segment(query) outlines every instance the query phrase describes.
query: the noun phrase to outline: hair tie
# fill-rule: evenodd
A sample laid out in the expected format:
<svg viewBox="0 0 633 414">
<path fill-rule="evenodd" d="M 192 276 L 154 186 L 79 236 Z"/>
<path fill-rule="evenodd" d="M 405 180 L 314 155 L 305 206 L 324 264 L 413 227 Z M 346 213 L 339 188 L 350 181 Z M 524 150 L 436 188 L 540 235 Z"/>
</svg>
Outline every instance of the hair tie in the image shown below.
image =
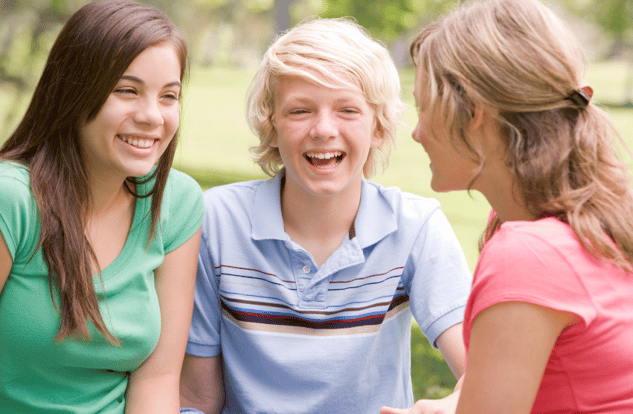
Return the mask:
<svg viewBox="0 0 633 414">
<path fill-rule="evenodd" d="M 569 100 L 576 104 L 580 109 L 585 109 L 588 105 L 593 95 L 593 89 L 589 86 L 585 86 L 581 88 L 576 90 L 575 90 L 568 96 L 565 99 Z"/>
</svg>

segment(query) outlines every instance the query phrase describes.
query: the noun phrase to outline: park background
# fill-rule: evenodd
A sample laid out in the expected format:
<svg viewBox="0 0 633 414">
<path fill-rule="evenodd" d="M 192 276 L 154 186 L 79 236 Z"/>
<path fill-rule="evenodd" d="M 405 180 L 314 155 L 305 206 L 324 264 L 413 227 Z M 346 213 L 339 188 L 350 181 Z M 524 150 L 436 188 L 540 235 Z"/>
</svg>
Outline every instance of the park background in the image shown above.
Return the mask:
<svg viewBox="0 0 633 414">
<path fill-rule="evenodd" d="M 192 175 L 204 189 L 231 182 L 265 177 L 252 160 L 248 148 L 256 143 L 256 138 L 247 127 L 245 119 L 245 100 L 249 84 L 265 49 L 276 36 L 301 21 L 315 16 L 326 17 L 352 16 L 389 49 L 400 71 L 403 101 L 409 106 L 399 132 L 397 149 L 391 155 L 389 169 L 371 179 L 386 186 L 396 186 L 413 193 L 438 199 L 464 250 L 470 269 L 474 270 L 478 254 L 478 242 L 490 208 L 482 194 L 462 192 L 443 194 L 434 193 L 430 188 L 429 160 L 422 147 L 411 139 L 411 131 L 417 121 L 412 93 L 414 74 L 408 54 L 408 45 L 419 30 L 438 16 L 452 9 L 458 2 L 453 0 L 149 0 L 144 2 L 160 8 L 181 28 L 190 46 L 191 69 L 183 94 L 179 149 L 175 161 L 175 167 Z M 548 4 L 563 17 L 584 45 L 588 63 L 586 83 L 594 88 L 594 101 L 610 114 L 627 144 L 633 147 L 633 0 L 551 0 Z M 66 19 L 88 1 L 76 0 L 0 0 L 0 144 L 6 140 L 26 109 L 52 43 Z M 431 347 L 415 323 L 412 327 L 412 371 L 415 398 L 439 397 L 449 393 L 455 381 L 439 352 Z M 625 161 L 633 165 L 632 156 L 621 147 Z"/>
</svg>

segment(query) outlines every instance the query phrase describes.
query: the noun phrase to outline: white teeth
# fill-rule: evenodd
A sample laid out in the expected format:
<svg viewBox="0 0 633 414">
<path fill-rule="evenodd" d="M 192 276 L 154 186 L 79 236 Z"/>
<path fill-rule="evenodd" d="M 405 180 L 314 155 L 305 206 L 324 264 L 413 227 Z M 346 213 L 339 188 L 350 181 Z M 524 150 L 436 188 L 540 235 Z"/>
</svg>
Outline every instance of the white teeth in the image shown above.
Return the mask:
<svg viewBox="0 0 633 414">
<path fill-rule="evenodd" d="M 306 156 L 312 158 L 325 159 L 329 159 L 341 156 L 342 152 L 338 151 L 337 152 L 319 153 L 307 153 Z"/>
<path fill-rule="evenodd" d="M 131 145 L 140 148 L 148 148 L 152 146 L 155 140 L 153 139 L 139 138 L 139 137 L 123 135 L 119 135 L 119 138 Z"/>
</svg>

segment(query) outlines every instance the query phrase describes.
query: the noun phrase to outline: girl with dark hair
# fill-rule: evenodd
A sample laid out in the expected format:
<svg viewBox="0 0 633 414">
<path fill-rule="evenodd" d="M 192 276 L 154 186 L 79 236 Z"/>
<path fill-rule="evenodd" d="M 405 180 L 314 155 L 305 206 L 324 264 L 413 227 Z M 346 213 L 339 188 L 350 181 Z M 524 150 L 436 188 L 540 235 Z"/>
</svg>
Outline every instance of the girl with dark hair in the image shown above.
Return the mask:
<svg viewBox="0 0 633 414">
<path fill-rule="evenodd" d="M 178 384 L 192 309 L 197 255 L 203 211 L 200 188 L 192 178 L 171 169 L 179 125 L 181 88 L 188 61 L 185 40 L 171 21 L 155 8 L 122 0 L 108 0 L 87 4 L 69 19 L 55 42 L 24 118 L 0 150 L 0 411 L 16 413 L 112 413 L 179 412 Z"/>
<path fill-rule="evenodd" d="M 456 413 L 515 414 L 524 413 L 633 413 L 633 231 L 633 195 L 628 167 L 619 159 L 615 145 L 619 136 L 606 116 L 591 100 L 593 90 L 583 82 L 584 58 L 579 42 L 554 12 L 537 0 L 485 0 L 467 2 L 454 12 L 425 28 L 412 44 L 411 53 L 416 66 L 415 96 L 420 119 L 412 137 L 424 147 L 431 161 L 432 187 L 435 191 L 476 190 L 485 195 L 494 212 L 485 231 L 464 320 L 463 333 L 468 358 Z M 456 409 L 429 410 L 430 402 L 422 402 L 408 412 L 452 412 Z M 385 409 L 382 414 L 399 412 Z"/>
</svg>

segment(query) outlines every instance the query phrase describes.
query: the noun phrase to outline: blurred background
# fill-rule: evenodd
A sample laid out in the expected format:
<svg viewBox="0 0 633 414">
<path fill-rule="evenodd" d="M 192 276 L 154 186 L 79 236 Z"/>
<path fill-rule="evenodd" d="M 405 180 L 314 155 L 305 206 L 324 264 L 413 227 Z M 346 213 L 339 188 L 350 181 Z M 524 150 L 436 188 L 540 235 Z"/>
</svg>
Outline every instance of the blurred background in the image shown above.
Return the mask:
<svg viewBox="0 0 633 414">
<path fill-rule="evenodd" d="M 188 41 L 192 66 L 189 78 L 183 91 L 181 133 L 175 167 L 192 175 L 204 189 L 229 182 L 265 177 L 252 160 L 248 149 L 257 142 L 245 122 L 245 99 L 248 88 L 263 53 L 274 38 L 300 21 L 314 16 L 327 17 L 352 16 L 389 49 L 400 72 L 403 101 L 409 105 L 398 137 L 398 148 L 392 153 L 389 169 L 371 179 L 387 186 L 397 186 L 406 191 L 438 199 L 465 252 L 470 268 L 474 270 L 478 254 L 477 243 L 491 208 L 481 194 L 464 192 L 437 194 L 430 189 L 429 160 L 422 148 L 411 139 L 411 131 L 417 121 L 412 98 L 414 75 L 408 53 L 410 43 L 420 29 L 440 15 L 455 7 L 456 0 L 152 0 L 141 2 L 155 6 L 163 11 L 178 25 Z M 547 3 L 566 21 L 585 47 L 587 62 L 586 83 L 594 88 L 594 101 L 610 114 L 628 146 L 633 146 L 633 0 L 551 0 Z M 43 68 L 49 50 L 65 20 L 88 1 L 81 0 L 0 0 L 0 145 L 11 134 L 25 110 Z M 412 328 L 412 371 L 415 398 L 444 396 L 456 382 L 437 351 L 431 348 L 415 324 Z M 623 157 L 630 165 L 633 161 L 628 152 L 622 147 Z"/>
</svg>

